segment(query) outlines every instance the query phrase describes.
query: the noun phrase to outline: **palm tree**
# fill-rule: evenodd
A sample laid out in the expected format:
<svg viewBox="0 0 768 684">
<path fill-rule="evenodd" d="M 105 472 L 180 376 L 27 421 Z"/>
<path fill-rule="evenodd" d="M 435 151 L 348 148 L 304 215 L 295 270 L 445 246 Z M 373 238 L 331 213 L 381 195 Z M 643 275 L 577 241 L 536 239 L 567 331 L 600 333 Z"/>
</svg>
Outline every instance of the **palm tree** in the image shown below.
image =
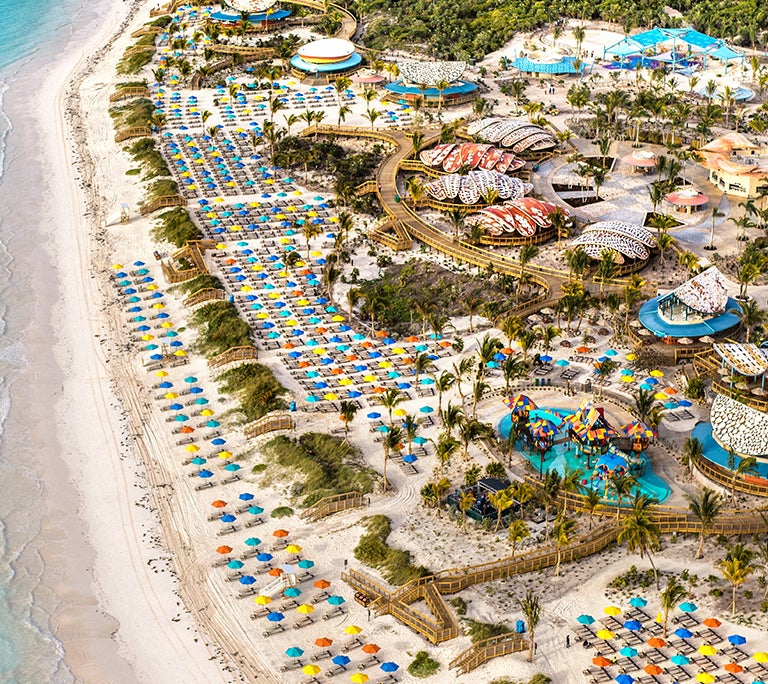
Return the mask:
<svg viewBox="0 0 768 684">
<path fill-rule="evenodd" d="M 620 516 L 622 499 L 631 494 L 633 488 L 636 484 L 635 478 L 628 474 L 624 473 L 617 474 L 613 473 L 610 477 L 608 482 L 610 488 L 616 496 L 617 504 L 616 520 L 618 521 Z"/>
<path fill-rule="evenodd" d="M 525 271 L 527 264 L 535 258 L 539 253 L 539 247 L 529 244 L 521 247 L 518 259 L 520 265 L 520 269 L 516 291 L 516 303 L 518 303 L 520 298 L 521 288 L 524 281 Z"/>
<path fill-rule="evenodd" d="M 392 412 L 398 405 L 406 401 L 407 397 L 399 388 L 389 388 L 375 398 L 377 403 L 387 409 L 389 418 L 390 432 L 393 425 Z"/>
<path fill-rule="evenodd" d="M 660 263 L 663 268 L 665 261 L 665 253 L 674 243 L 674 239 L 668 232 L 662 232 L 656 236 L 655 240 L 659 253 Z"/>
<path fill-rule="evenodd" d="M 514 381 L 526 377 L 529 372 L 529 367 L 523 360 L 510 355 L 506 357 L 502 365 L 502 371 L 505 383 L 505 393 L 508 395 L 510 391 L 510 384 Z"/>
<path fill-rule="evenodd" d="M 437 88 L 439 95 L 437 116 L 440 121 L 442 114 L 443 98 L 443 94 L 444 90 L 450 86 L 450 83 L 444 79 L 442 79 L 434 86 Z"/>
<path fill-rule="evenodd" d="M 703 454 L 703 445 L 696 437 L 688 437 L 685 442 L 683 448 L 683 452 L 681 458 L 681 463 L 686 470 L 689 478 L 691 477 L 693 468 L 696 464 L 698 460 Z"/>
<path fill-rule="evenodd" d="M 464 531 L 467 517 L 467 512 L 475 502 L 476 498 L 471 490 L 464 490 L 461 494 L 458 504 L 458 507 L 462 514 L 462 522 L 461 527 Z"/>
<path fill-rule="evenodd" d="M 389 431 L 384 435 L 383 446 L 384 452 L 383 475 L 383 491 L 386 492 L 388 488 L 387 469 L 388 460 L 392 451 L 397 451 L 400 447 L 402 440 L 402 430 L 398 427 L 390 427 Z"/>
<path fill-rule="evenodd" d="M 477 353 L 478 357 L 478 370 L 477 374 L 478 378 L 483 379 L 486 373 L 487 364 L 492 361 L 494 357 L 504 345 L 499 338 L 486 333 L 480 341 L 478 347 Z"/>
<path fill-rule="evenodd" d="M 517 543 L 518 543 L 530 536 L 530 530 L 526 522 L 520 519 L 516 519 L 511 521 L 508 527 L 508 539 L 511 543 L 512 547 L 511 557 L 514 558 Z"/>
<path fill-rule="evenodd" d="M 475 419 L 476 417 L 477 406 L 479 402 L 490 388 L 490 386 L 480 377 L 478 377 L 473 384 L 472 389 L 473 404 L 472 405 L 472 418 Z"/>
<path fill-rule="evenodd" d="M 438 393 L 438 415 L 442 414 L 442 402 L 443 394 L 449 390 L 456 382 L 456 376 L 449 371 L 443 370 L 435 379 L 435 387 Z"/>
<path fill-rule="evenodd" d="M 519 332 L 516 338 L 516 341 L 523 354 L 523 362 L 527 362 L 528 353 L 535 343 L 537 338 L 534 332 L 526 329 Z"/>
<path fill-rule="evenodd" d="M 607 359 L 599 364 L 596 369 L 599 379 L 599 389 L 598 398 L 602 398 L 603 394 L 604 382 L 618 367 L 618 363 L 611 359 Z"/>
<path fill-rule="evenodd" d="M 655 577 L 657 589 L 659 588 L 659 581 L 658 572 L 652 557 L 652 551 L 658 546 L 660 535 L 660 529 L 651 519 L 647 510 L 648 500 L 644 495 L 637 496 L 629 513 L 622 521 L 620 530 L 617 539 L 619 546 L 626 541 L 628 552 L 638 552 L 642 560 L 647 555 Z"/>
<path fill-rule="evenodd" d="M 412 453 L 412 445 L 413 441 L 417 435 L 419 427 L 418 419 L 413 414 L 406 414 L 403 418 L 402 428 L 406 437 L 408 446 L 408 453 Z"/>
<path fill-rule="evenodd" d="M 665 589 L 660 592 L 660 603 L 662 619 L 663 633 L 662 637 L 666 640 L 668 619 L 671 612 L 680 602 L 687 595 L 687 591 L 684 586 L 680 584 L 675 576 L 669 576 Z"/>
<path fill-rule="evenodd" d="M 413 371 L 415 375 L 415 382 L 418 383 L 420 374 L 427 372 L 435 366 L 433 361 L 426 352 L 420 352 L 413 358 Z"/>
<path fill-rule="evenodd" d="M 765 323 L 768 319 L 768 315 L 765 310 L 761 308 L 756 301 L 753 299 L 741 303 L 738 310 L 732 311 L 740 318 L 741 322 L 745 329 L 745 335 L 746 343 L 750 343 L 751 334 L 754 329 Z"/>
<path fill-rule="evenodd" d="M 526 620 L 530 637 L 528 661 L 532 663 L 535 645 L 535 632 L 540 620 L 541 614 L 541 606 L 540 601 L 536 593 L 530 588 L 526 593 L 523 599 L 517 598 L 517 602 L 520 609 Z"/>
<path fill-rule="evenodd" d="M 655 400 L 653 391 L 640 389 L 634 397 L 634 412 L 639 420 L 646 423 L 654 406 Z"/>
<path fill-rule="evenodd" d="M 757 473 L 757 459 L 753 456 L 745 456 L 740 458 L 739 462 L 733 469 L 733 474 L 731 480 L 731 496 L 732 504 L 736 506 L 735 494 L 736 488 L 736 483 L 739 476 L 751 475 Z"/>
<path fill-rule="evenodd" d="M 349 424 L 354 420 L 355 416 L 359 409 L 359 407 L 354 402 L 347 400 L 342 400 L 340 403 L 340 418 L 344 423 L 344 442 L 347 443 L 348 439 Z"/>
<path fill-rule="evenodd" d="M 617 255 L 615 251 L 611 249 L 603 249 L 598 262 L 596 276 L 600 284 L 599 293 L 602 297 L 604 287 L 607 282 L 614 278 L 616 271 L 616 259 Z"/>
<path fill-rule="evenodd" d="M 601 497 L 599 493 L 596 490 L 589 488 L 584 495 L 582 505 L 582 510 L 588 514 L 589 531 L 591 531 L 593 526 L 593 516 L 598 510 L 602 508 Z"/>
<path fill-rule="evenodd" d="M 571 535 L 576 526 L 576 522 L 562 514 L 560 514 L 555 521 L 553 527 L 553 536 L 557 546 L 557 557 L 554 575 L 559 576 L 560 569 L 562 548 L 566 546 L 571 540 Z"/>
<path fill-rule="evenodd" d="M 440 465 L 441 474 L 444 474 L 445 467 L 449 464 L 451 458 L 459 448 L 459 442 L 448 432 L 444 432 L 439 435 L 436 447 L 436 457 Z"/>
<path fill-rule="evenodd" d="M 703 558 L 703 548 L 706 535 L 710 533 L 716 519 L 719 515 L 724 504 L 721 496 L 710 488 L 705 487 L 696 494 L 684 494 L 685 498 L 688 502 L 689 509 L 691 513 L 701 525 L 699 544 L 695 557 L 696 559 Z"/>
<path fill-rule="evenodd" d="M 459 424 L 459 438 L 463 447 L 463 456 L 465 460 L 468 458 L 468 450 L 469 444 L 474 442 L 480 438 L 490 436 L 491 431 L 487 425 L 474 418 L 467 419 L 466 416 Z"/>
<path fill-rule="evenodd" d="M 454 429 L 460 424 L 460 422 L 464 415 L 462 407 L 449 402 L 441 415 L 443 424 L 450 434 L 452 434 Z"/>
<path fill-rule="evenodd" d="M 302 234 L 305 240 L 307 259 L 309 262 L 310 254 L 310 244 L 311 240 L 321 234 L 322 230 L 319 225 L 308 221 L 301 225 Z"/>
<path fill-rule="evenodd" d="M 726 557 L 715 564 L 721 572 L 726 580 L 732 583 L 732 617 L 735 616 L 737 592 L 738 587 L 746 581 L 756 569 L 753 563 L 754 556 L 754 552 L 749 549 L 742 544 L 739 543 L 729 548 Z"/>
<path fill-rule="evenodd" d="M 488 500 L 491 505 L 496 511 L 497 515 L 496 520 L 496 525 L 493 532 L 498 532 L 501 522 L 501 518 L 504 511 L 511 506 L 514 502 L 510 488 L 506 488 L 489 494 Z"/>
<path fill-rule="evenodd" d="M 545 516 L 545 539 L 549 537 L 549 512 L 552 507 L 557 505 L 559 493 L 562 481 L 559 473 L 555 470 L 550 470 L 545 474 L 542 486 L 536 493 L 537 497 L 544 508 Z"/>
<path fill-rule="evenodd" d="M 462 384 L 463 379 L 470 375 L 474 367 L 473 359 L 469 357 L 464 357 L 457 363 L 455 362 L 451 365 L 456 379 L 456 385 L 460 398 L 463 399 Z"/>
<path fill-rule="evenodd" d="M 469 318 L 469 329 L 470 333 L 474 333 L 473 320 L 474 316 L 479 312 L 485 302 L 482 298 L 472 295 L 466 295 L 461 303 Z"/>
</svg>

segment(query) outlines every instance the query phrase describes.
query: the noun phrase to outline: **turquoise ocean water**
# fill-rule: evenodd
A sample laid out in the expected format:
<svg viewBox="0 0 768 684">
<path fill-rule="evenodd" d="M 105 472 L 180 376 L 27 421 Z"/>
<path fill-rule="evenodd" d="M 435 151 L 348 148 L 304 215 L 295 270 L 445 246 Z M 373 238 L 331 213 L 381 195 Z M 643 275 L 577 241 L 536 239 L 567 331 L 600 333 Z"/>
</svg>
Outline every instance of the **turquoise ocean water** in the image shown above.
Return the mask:
<svg viewBox="0 0 768 684">
<path fill-rule="evenodd" d="M 48 69 L 78 35 L 98 18 L 98 2 L 88 4 L 81 0 L 0 0 L 0 684 L 61 684 L 75 681 L 63 661 L 62 648 L 53 635 L 51 618 L 60 602 L 55 589 L 61 578 L 60 568 L 46 566 L 46 556 L 57 541 L 47 521 L 55 514 L 48 499 L 51 472 L 63 473 L 55 439 L 43 434 L 50 433 L 50 385 L 57 383 L 55 364 L 41 365 L 35 359 L 46 359 L 45 345 L 52 343 L 49 320 L 57 298 L 57 284 L 39 247 L 42 218 L 38 210 L 44 185 L 42 161 L 46 152 L 37 142 L 30 112 L 32 95 Z"/>
</svg>

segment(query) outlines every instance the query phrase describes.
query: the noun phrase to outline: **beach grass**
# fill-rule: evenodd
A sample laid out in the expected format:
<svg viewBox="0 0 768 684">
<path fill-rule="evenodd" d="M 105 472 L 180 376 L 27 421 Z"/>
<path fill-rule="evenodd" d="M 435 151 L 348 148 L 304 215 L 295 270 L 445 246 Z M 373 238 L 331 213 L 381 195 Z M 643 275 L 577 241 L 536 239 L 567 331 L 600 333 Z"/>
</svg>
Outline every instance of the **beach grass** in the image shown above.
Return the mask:
<svg viewBox="0 0 768 684">
<path fill-rule="evenodd" d="M 146 126 L 154 110 L 154 104 L 147 98 L 136 98 L 123 104 L 114 106 L 109 109 L 109 113 L 113 121 L 116 130 L 125 127 L 142 126 Z"/>
<path fill-rule="evenodd" d="M 149 184 L 146 191 L 147 195 L 145 199 L 148 202 L 159 198 L 178 194 L 178 184 L 173 180 L 169 178 L 161 178 L 155 180 Z"/>
<path fill-rule="evenodd" d="M 175 291 L 181 292 L 185 295 L 190 296 L 204 289 L 217 289 L 222 290 L 224 289 L 220 279 L 216 276 L 206 273 L 189 280 L 177 284 L 172 287 Z M 165 213 L 177 212 L 180 209 L 178 208 Z M 182 208 L 180 212 L 186 212 Z"/>
<path fill-rule="evenodd" d="M 486 623 L 467 618 L 464 618 L 465 627 L 465 631 L 473 643 L 492 637 L 511 633 L 512 630 L 506 625 L 502 623 Z"/>
<path fill-rule="evenodd" d="M 202 239 L 202 233 L 191 219 L 186 209 L 177 207 L 159 214 L 158 221 L 152 229 L 152 238 L 159 242 L 168 242 L 180 248 L 184 246 L 188 241 Z M 217 289 L 222 289 L 221 282 L 213 276 L 199 276 L 182 284 L 186 294 L 190 295 L 206 287 L 213 287 Z M 217 284 L 202 284 L 201 278 L 211 278 Z M 199 288 L 196 283 L 200 283 Z"/>
<path fill-rule="evenodd" d="M 251 328 L 246 321 L 241 318 L 235 305 L 227 301 L 216 301 L 205 304 L 195 311 L 191 318 L 191 325 L 198 330 L 199 336 L 196 344 L 197 350 L 209 358 L 225 352 L 232 348 L 251 345 L 253 340 Z"/>
<path fill-rule="evenodd" d="M 412 558 L 410 551 L 389 547 L 386 542 L 392 530 L 390 519 L 384 515 L 374 515 L 361 519 L 367 531 L 361 536 L 353 554 L 357 560 L 371 567 L 379 569 L 386 580 L 393 585 L 401 585 L 418 578 L 431 574 L 429 570 L 423 566 L 416 566 L 411 563 Z"/>
<path fill-rule="evenodd" d="M 223 393 L 235 395 L 239 401 L 239 405 L 237 409 L 247 423 L 259 419 L 271 411 L 285 409 L 285 403 L 280 396 L 286 391 L 268 367 L 260 364 L 251 362 L 240 365 L 223 373 L 218 379 L 222 383 L 219 390 Z"/>
<path fill-rule="evenodd" d="M 426 678 L 431 676 L 437 672 L 440 667 L 440 663 L 429 656 L 428 652 L 424 651 L 419 651 L 412 662 L 407 669 L 408 673 L 413 676 L 419 678 Z"/>
<path fill-rule="evenodd" d="M 144 173 L 142 178 L 146 180 L 159 177 L 167 177 L 171 175 L 167 164 L 161 154 L 156 148 L 155 140 L 152 138 L 147 137 L 136 140 L 128 147 L 128 151 L 134 160 L 140 164 Z"/>
<path fill-rule="evenodd" d="M 371 492 L 374 481 L 380 476 L 374 471 L 364 467 L 358 462 L 356 451 L 352 446 L 340 439 L 329 434 L 310 432 L 302 435 L 296 440 L 283 435 L 276 437 L 265 445 L 265 452 L 271 461 L 284 468 L 293 470 L 301 474 L 301 483 L 294 485 L 293 494 L 302 498 L 301 507 L 308 507 L 325 497 L 352 491 Z"/>
</svg>

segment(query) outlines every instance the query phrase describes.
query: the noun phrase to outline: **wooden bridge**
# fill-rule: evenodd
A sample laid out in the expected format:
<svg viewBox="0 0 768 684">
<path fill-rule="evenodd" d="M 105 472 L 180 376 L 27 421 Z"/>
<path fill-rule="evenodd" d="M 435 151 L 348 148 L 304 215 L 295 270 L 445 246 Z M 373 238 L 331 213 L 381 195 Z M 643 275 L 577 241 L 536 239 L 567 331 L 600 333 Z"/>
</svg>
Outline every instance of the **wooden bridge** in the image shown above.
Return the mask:
<svg viewBox="0 0 768 684">
<path fill-rule="evenodd" d="M 203 256 L 203 252 L 214 247 L 216 243 L 210 240 L 196 240 L 187 242 L 185 246 L 173 253 L 170 260 L 161 262 L 161 268 L 167 281 L 172 284 L 183 282 L 209 272 Z M 193 264 L 188 268 L 177 268 L 176 264 L 183 260 Z"/>
<path fill-rule="evenodd" d="M 226 365 L 233 363 L 240 362 L 250 361 L 258 359 L 258 349 L 252 346 L 237 346 L 209 359 L 208 364 L 210 369 L 219 369 Z"/>
<path fill-rule="evenodd" d="M 186 200 L 179 195 L 175 194 L 171 195 L 165 195 L 154 199 L 147 203 L 140 205 L 140 215 L 148 215 L 159 209 L 164 208 L 182 206 L 186 206 Z"/>
<path fill-rule="evenodd" d="M 128 98 L 149 97 L 149 91 L 147 87 L 137 86 L 126 86 L 124 87 L 119 87 L 115 92 L 110 95 L 109 101 L 113 103 Z"/>
<path fill-rule="evenodd" d="M 457 676 L 468 673 L 493 658 L 527 650 L 530 642 L 518 634 L 510 633 L 490 637 L 479 641 L 463 651 L 449 663 L 449 669 L 457 669 Z"/>
<path fill-rule="evenodd" d="M 257 420 L 245 425 L 243 429 L 243 433 L 246 438 L 252 439 L 267 433 L 282 430 L 291 430 L 295 428 L 295 422 L 289 413 L 281 412 L 277 413 L 270 413 Z"/>
<path fill-rule="evenodd" d="M 185 307 L 189 308 L 213 301 L 221 301 L 226 299 L 227 295 L 224 290 L 216 288 L 204 288 L 187 297 L 183 302 Z"/>
<path fill-rule="evenodd" d="M 309 522 L 314 522 L 335 513 L 364 506 L 366 501 L 364 495 L 358 491 L 352 491 L 345 493 L 324 497 L 311 506 L 307 508 L 300 514 L 300 518 Z"/>
<path fill-rule="evenodd" d="M 114 137 L 114 142 L 119 143 L 129 139 L 144 137 L 148 137 L 152 135 L 152 131 L 149 127 L 143 126 L 135 126 L 133 127 L 121 129 L 117 131 Z"/>
</svg>

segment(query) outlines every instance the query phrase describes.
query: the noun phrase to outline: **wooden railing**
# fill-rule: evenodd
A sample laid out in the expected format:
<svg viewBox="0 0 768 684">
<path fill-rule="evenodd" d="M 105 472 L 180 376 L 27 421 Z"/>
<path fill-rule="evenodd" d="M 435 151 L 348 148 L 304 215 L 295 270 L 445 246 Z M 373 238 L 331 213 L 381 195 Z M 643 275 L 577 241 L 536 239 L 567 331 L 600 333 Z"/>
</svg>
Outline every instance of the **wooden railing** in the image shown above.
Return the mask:
<svg viewBox="0 0 768 684">
<path fill-rule="evenodd" d="M 398 141 L 392 134 L 380 129 L 356 126 L 339 126 L 323 124 L 319 125 L 315 124 L 304 129 L 298 134 L 303 137 L 314 135 L 334 135 L 352 137 L 360 137 L 376 139 L 384 141 L 394 145 L 398 145 Z"/>
<path fill-rule="evenodd" d="M 149 127 L 143 126 L 135 126 L 128 128 L 122 129 L 117 132 L 114 137 L 114 141 L 117 143 L 130 139 L 142 137 L 148 137 L 152 135 L 152 131 Z"/>
<path fill-rule="evenodd" d="M 520 635 L 513 633 L 509 633 L 487 638 L 477 642 L 462 652 L 450 662 L 449 669 L 457 669 L 457 676 L 468 673 L 493 658 L 527 650 L 530 642 Z"/>
<path fill-rule="evenodd" d="M 278 413 L 270 413 L 258 420 L 251 422 L 243 427 L 243 433 L 246 438 L 255 438 L 264 434 L 280 430 L 292 430 L 295 426 L 295 422 L 290 414 L 283 412 Z"/>
<path fill-rule="evenodd" d="M 140 206 L 140 215 L 146 215 L 152 213 L 157 210 L 163 208 L 181 206 L 186 206 L 186 200 L 179 195 L 166 195 L 155 199 Z"/>
<path fill-rule="evenodd" d="M 149 91 L 147 87 L 141 86 L 130 86 L 119 88 L 115 92 L 110 95 L 109 102 L 116 102 L 126 98 L 143 97 L 149 97 Z M 146 134 L 148 135 L 152 132 Z"/>
<path fill-rule="evenodd" d="M 764 480 L 744 475 L 736 475 L 735 481 L 733 472 L 708 460 L 701 456 L 692 465 L 707 478 L 725 488 L 760 497 L 768 497 L 768 483 Z M 761 516 L 756 518 L 753 511 L 753 517 L 749 522 L 742 516 L 740 522 L 748 531 L 738 533 L 760 533 L 765 531 L 765 523 Z"/>
<path fill-rule="evenodd" d="M 507 236 L 493 236 L 486 234 L 481 237 L 479 242 L 484 245 L 504 247 L 512 247 L 530 244 L 541 244 L 556 236 L 557 229 L 551 226 L 536 232 L 533 236 L 521 236 L 517 237 Z"/>
<path fill-rule="evenodd" d="M 216 288 L 204 288 L 187 297 L 183 302 L 184 306 L 189 308 L 200 304 L 212 301 L 219 301 L 227 299 L 227 294 L 224 290 Z"/>
<path fill-rule="evenodd" d="M 275 49 L 270 47 L 261 47 L 234 45 L 217 43 L 212 45 L 210 49 L 217 54 L 238 55 L 245 58 L 257 60 L 273 58 L 275 55 Z"/>
<path fill-rule="evenodd" d="M 324 497 L 311 506 L 306 509 L 300 514 L 300 518 L 309 522 L 314 522 L 335 513 L 355 508 L 359 508 L 365 505 L 365 497 L 361 492 L 357 491 L 350 492 Z"/>
<path fill-rule="evenodd" d="M 718 380 L 713 380 L 712 385 L 712 390 L 717 393 L 726 396 L 742 403 L 762 412 L 768 412 L 768 400 L 755 398 L 748 393 L 735 390 L 724 384 Z"/>
<path fill-rule="evenodd" d="M 128 57 L 137 54 L 145 52 L 154 52 L 156 48 L 154 45 L 136 45 L 126 49 L 123 54 L 123 57 Z"/>
<path fill-rule="evenodd" d="M 400 163 L 399 167 L 401 171 L 415 171 L 436 178 L 446 174 L 447 172 L 441 170 L 441 169 L 425 165 L 420 160 L 414 159 L 403 159 Z"/>
<path fill-rule="evenodd" d="M 214 247 L 216 243 L 211 240 L 195 240 L 193 241 L 188 241 L 185 246 L 173 253 L 170 260 L 161 262 L 161 268 L 166 279 L 170 284 L 184 282 L 209 272 L 203 256 L 203 252 Z M 183 259 L 191 261 L 193 265 L 187 269 L 178 269 L 174 264 Z"/>
<path fill-rule="evenodd" d="M 131 34 L 131 38 L 137 38 L 141 37 L 145 35 L 152 34 L 158 35 L 164 32 L 165 30 L 163 27 L 150 24 L 141 27 L 132 33 Z"/>
<path fill-rule="evenodd" d="M 210 369 L 215 369 L 234 362 L 249 361 L 258 359 L 258 350 L 252 346 L 241 346 L 234 347 L 208 360 L 208 365 Z"/>
<path fill-rule="evenodd" d="M 387 215 L 374 226 L 367 236 L 372 239 L 395 251 L 403 251 L 412 248 L 412 239 L 401 222 L 391 215 Z"/>
<path fill-rule="evenodd" d="M 368 180 L 356 186 L 355 191 L 355 196 L 362 196 L 368 194 L 378 194 L 378 185 L 376 180 Z"/>
</svg>

